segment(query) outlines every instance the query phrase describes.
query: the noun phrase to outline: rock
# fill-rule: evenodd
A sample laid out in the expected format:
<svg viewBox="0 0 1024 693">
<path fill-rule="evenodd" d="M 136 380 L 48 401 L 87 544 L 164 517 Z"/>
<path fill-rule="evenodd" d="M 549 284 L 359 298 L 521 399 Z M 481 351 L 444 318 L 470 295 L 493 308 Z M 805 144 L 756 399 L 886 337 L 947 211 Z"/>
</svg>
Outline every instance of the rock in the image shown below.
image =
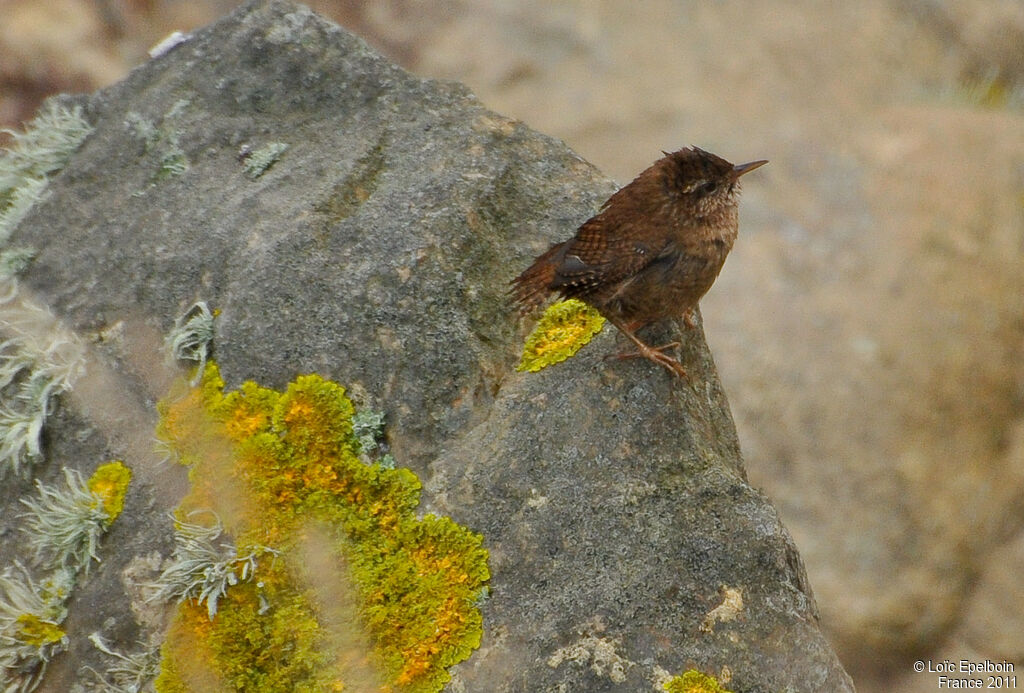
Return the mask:
<svg viewBox="0 0 1024 693">
<path fill-rule="evenodd" d="M 386 412 L 390 453 L 425 480 L 424 511 L 440 512 L 484 535 L 491 556 L 492 596 L 483 606 L 485 633 L 481 649 L 453 670 L 452 691 L 653 690 L 667 677 L 693 667 L 717 676 L 734 691 L 845 691 L 853 687 L 818 625 L 817 610 L 797 550 L 767 499 L 747 483 L 733 421 L 701 330 L 664 329 L 681 342 L 690 382 L 675 382 L 649 364 L 604 359 L 624 346 L 608 329 L 571 360 L 534 375 L 513 372 L 523 335 L 505 299 L 507 283 L 539 250 L 572 232 L 614 188 L 610 182 L 561 143 L 487 110 L 463 86 L 418 79 L 387 62 L 351 35 L 290 1 L 253 2 L 134 71 L 125 81 L 80 101 L 95 129 L 19 227 L 13 242 L 35 248 L 37 257 L 22 278 L 22 291 L 88 344 L 88 368 L 49 427 L 40 479 L 56 479 L 62 462 L 89 469 L 98 457 L 118 456 L 134 469 L 139 483 L 102 548 L 102 562 L 82 585 L 67 623 L 71 651 L 53 660 L 43 688 L 69 691 L 83 665 L 107 668 L 86 637 L 96 630 L 125 650 L 150 637 L 157 618 L 151 611 L 137 624 L 140 565 L 153 566 L 152 551 L 170 554 L 169 512 L 180 496 L 184 471 L 161 462 L 151 449 L 154 401 L 166 393 L 169 380 L 157 348 L 177 316 L 198 299 L 218 309 L 214 351 L 229 388 L 249 379 L 278 389 L 300 373 L 315 372 L 345 385 L 362 404 Z M 17 525 L 14 493 L 2 516 L 7 527 Z M 4 560 L 20 550 L 4 545 Z"/>
<path fill-rule="evenodd" d="M 658 150 L 693 143 L 739 158 L 769 158 L 764 174 L 744 182 L 740 237 L 716 285 L 703 302 L 706 331 L 730 397 L 751 482 L 769 494 L 801 549 L 828 634 L 861 691 L 886 692 L 938 684 L 911 671 L 912 662 L 936 655 L 998 659 L 1024 647 L 1024 633 L 1011 618 L 993 622 L 980 614 L 1014 613 L 978 575 L 997 575 L 1016 560 L 1006 537 L 1024 533 L 1020 494 L 1024 465 L 1008 451 L 1022 419 L 1024 384 L 1024 249 L 1021 245 L 1024 144 L 1021 75 L 1024 5 L 1016 0 L 871 0 L 854 4 L 717 2 L 577 3 L 522 0 L 501 7 L 449 12 L 447 25 L 413 33 L 394 0 L 364 11 L 364 36 L 388 49 L 403 36 L 414 35 L 413 47 L 393 51 L 418 72 L 466 81 L 487 105 L 564 139 L 603 170 L 623 182 L 652 161 Z"/>
</svg>

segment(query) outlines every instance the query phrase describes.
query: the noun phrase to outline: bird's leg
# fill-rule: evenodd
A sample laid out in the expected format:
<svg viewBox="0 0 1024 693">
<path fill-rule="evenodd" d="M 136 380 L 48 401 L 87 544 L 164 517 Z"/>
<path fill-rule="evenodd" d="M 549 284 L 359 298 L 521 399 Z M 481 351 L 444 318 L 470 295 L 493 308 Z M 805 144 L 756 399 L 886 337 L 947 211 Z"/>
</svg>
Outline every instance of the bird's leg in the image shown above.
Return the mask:
<svg viewBox="0 0 1024 693">
<path fill-rule="evenodd" d="M 640 340 L 629 327 L 621 321 L 609 318 L 611 322 L 637 346 L 637 352 L 617 355 L 621 359 L 642 357 L 652 361 L 664 367 L 677 377 L 687 377 L 686 371 L 679 361 L 662 352 L 667 349 L 679 346 L 679 342 L 672 342 L 656 347 L 652 347 Z"/>
</svg>

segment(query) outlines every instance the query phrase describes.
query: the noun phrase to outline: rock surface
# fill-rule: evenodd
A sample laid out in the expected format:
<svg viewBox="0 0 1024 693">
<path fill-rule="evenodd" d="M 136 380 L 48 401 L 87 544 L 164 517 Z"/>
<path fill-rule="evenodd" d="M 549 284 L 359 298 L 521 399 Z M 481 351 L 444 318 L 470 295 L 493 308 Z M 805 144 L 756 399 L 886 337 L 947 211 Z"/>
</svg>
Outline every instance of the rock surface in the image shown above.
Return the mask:
<svg viewBox="0 0 1024 693">
<path fill-rule="evenodd" d="M 123 82 L 81 101 L 96 128 L 18 230 L 15 240 L 39 251 L 21 287 L 89 344 L 89 374 L 74 388 L 48 430 L 44 481 L 58 478 L 61 463 L 90 469 L 100 457 L 120 457 L 137 470 L 124 515 L 104 542 L 102 560 L 71 604 L 70 651 L 54 660 L 43 690 L 68 690 L 82 681 L 82 666 L 106 667 L 86 638 L 94 630 L 126 649 L 156 630 L 161 618 L 135 599 L 140 575 L 171 551 L 167 512 L 179 498 L 183 474 L 147 449 L 154 421 L 153 402 L 165 393 L 168 379 L 156 348 L 177 315 L 199 298 L 220 310 L 214 350 L 230 388 L 248 379 L 279 388 L 300 372 L 317 372 L 349 387 L 359 403 L 387 412 L 390 451 L 426 481 L 425 510 L 441 512 L 483 534 L 491 553 L 493 595 L 484 607 L 485 633 L 482 649 L 455 670 L 451 691 L 650 690 L 668 674 L 695 667 L 724 678 L 735 691 L 843 691 L 853 687 L 818 627 L 816 609 L 797 551 L 767 500 L 746 482 L 730 412 L 700 329 L 679 334 L 691 382 L 674 383 L 650 364 L 603 359 L 622 345 L 607 330 L 573 360 L 532 376 L 512 371 L 523 335 L 505 303 L 506 283 L 532 256 L 584 220 L 613 188 L 600 173 L 561 144 L 487 110 L 462 86 L 421 80 L 393 66 L 346 32 L 290 2 L 254 2 L 136 70 Z M 274 142 L 288 145 L 277 162 L 254 177 L 247 156 Z M 4 535 L 16 536 L 15 496 L 31 489 L 27 480 L 5 490 Z M 20 551 L 5 541 L 4 562 Z"/>
<path fill-rule="evenodd" d="M 799 544 L 821 608 L 823 624 L 861 691 L 933 691 L 938 682 L 910 670 L 915 658 L 1024 659 L 1024 628 L 1007 614 L 1024 613 L 1024 592 L 1006 588 L 1007 567 L 1019 564 L 1024 519 L 1019 492 L 1024 465 L 1020 450 L 1024 266 L 1019 240 L 1022 218 L 1024 6 L 1019 0 L 866 0 L 856 3 L 649 0 L 636 6 L 614 0 L 376 1 L 318 0 L 313 4 L 417 74 L 464 81 L 490 107 L 559 137 L 618 181 L 626 181 L 662 150 L 693 142 L 734 157 L 769 157 L 773 164 L 745 183 L 740 239 L 716 287 L 704 301 L 707 334 L 732 402 L 750 480 L 769 494 Z M 0 34 L 0 117 L 10 127 L 30 117 L 36 105 L 19 107 L 17 95 L 71 88 L 88 91 L 113 80 L 106 55 L 121 61 L 121 71 L 145 59 L 147 49 L 173 30 L 191 30 L 227 10 L 228 0 L 102 5 L 86 0 L 11 0 Z"/>
<path fill-rule="evenodd" d="M 798 0 L 782 3 L 649 1 L 637 6 L 607 0 L 585 3 L 518 0 L 514 3 L 464 3 L 431 22 L 404 0 L 347 9 L 343 19 L 416 72 L 464 81 L 490 106 L 558 136 L 621 182 L 651 162 L 657 151 L 692 142 L 738 158 L 768 158 L 773 163 L 744 184 L 740 236 L 718 282 L 703 302 L 707 335 L 730 397 L 751 482 L 765 489 L 798 542 L 820 605 L 823 624 L 860 691 L 933 691 L 939 681 L 911 670 L 916 659 L 1022 660 L 1024 629 L 1003 614 L 1024 613 L 1024 591 L 1000 589 L 1006 568 L 1019 564 L 1024 464 L 1019 441 L 1024 399 L 1024 209 L 1023 4 L 1016 0 L 866 0 L 855 5 Z"/>
</svg>

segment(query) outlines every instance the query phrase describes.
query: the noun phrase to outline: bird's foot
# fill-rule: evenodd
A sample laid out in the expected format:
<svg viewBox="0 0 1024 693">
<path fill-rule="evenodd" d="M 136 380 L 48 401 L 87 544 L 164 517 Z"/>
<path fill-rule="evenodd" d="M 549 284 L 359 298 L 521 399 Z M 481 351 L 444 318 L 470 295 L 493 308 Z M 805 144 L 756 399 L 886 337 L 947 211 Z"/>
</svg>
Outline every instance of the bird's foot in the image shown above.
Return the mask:
<svg viewBox="0 0 1024 693">
<path fill-rule="evenodd" d="M 697 326 L 694 317 L 694 311 L 692 307 L 683 314 L 682 319 L 685 325 L 689 329 L 693 329 Z"/>
<path fill-rule="evenodd" d="M 686 378 L 687 374 L 681 363 L 676 359 L 664 353 L 664 350 L 680 346 L 680 342 L 672 342 L 656 347 L 652 347 L 648 345 L 637 342 L 638 349 L 634 352 L 629 352 L 618 354 L 617 358 L 621 359 L 638 358 L 645 358 L 662 366 L 675 376 L 681 378 Z"/>
</svg>

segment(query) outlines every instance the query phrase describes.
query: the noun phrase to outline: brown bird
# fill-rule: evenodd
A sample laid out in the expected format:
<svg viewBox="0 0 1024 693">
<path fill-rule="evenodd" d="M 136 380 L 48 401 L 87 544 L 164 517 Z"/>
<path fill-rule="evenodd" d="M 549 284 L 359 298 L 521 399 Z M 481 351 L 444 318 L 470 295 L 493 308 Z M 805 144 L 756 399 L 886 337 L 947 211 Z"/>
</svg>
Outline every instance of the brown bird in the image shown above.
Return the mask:
<svg viewBox="0 0 1024 693">
<path fill-rule="evenodd" d="M 679 345 L 678 341 L 653 348 L 635 335 L 639 328 L 661 319 L 682 317 L 689 328 L 694 326 L 691 312 L 715 281 L 738 234 L 738 177 L 769 162 L 762 160 L 736 165 L 694 146 L 667 154 L 604 202 L 599 213 L 581 225 L 574 237 L 550 248 L 513 281 L 512 295 L 524 314 L 539 306 L 553 293 L 582 300 L 595 308 L 635 344 L 639 351 L 619 356 L 647 358 L 681 377 L 687 375 L 681 364 L 663 351 Z"/>
</svg>

